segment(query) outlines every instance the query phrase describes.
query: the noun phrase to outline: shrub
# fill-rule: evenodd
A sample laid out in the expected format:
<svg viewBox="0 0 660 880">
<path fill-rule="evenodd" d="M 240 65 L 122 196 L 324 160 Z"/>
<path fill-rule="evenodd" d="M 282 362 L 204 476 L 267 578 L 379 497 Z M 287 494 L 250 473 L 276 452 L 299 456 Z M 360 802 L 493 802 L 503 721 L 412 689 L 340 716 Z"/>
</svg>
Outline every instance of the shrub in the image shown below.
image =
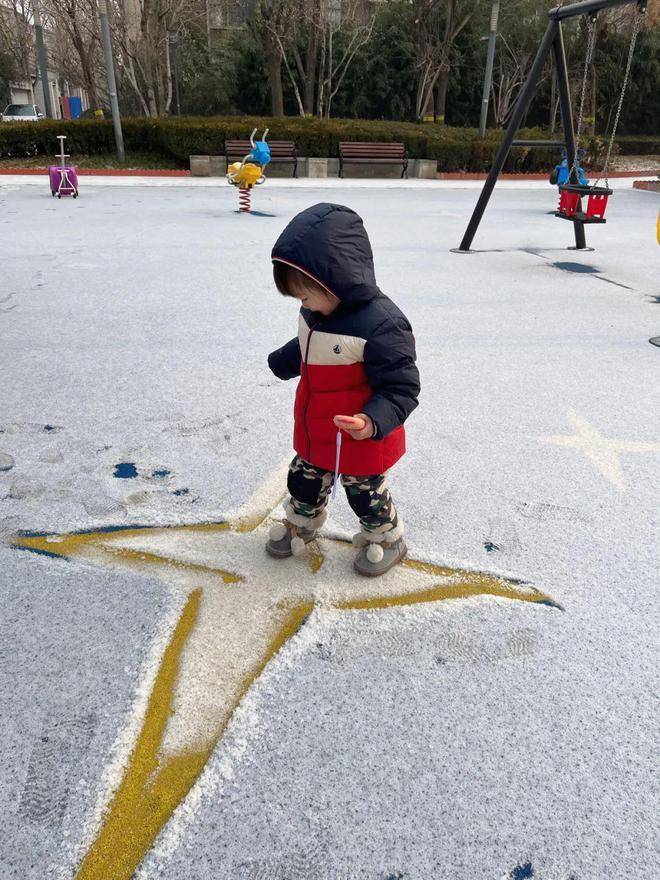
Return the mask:
<svg viewBox="0 0 660 880">
<path fill-rule="evenodd" d="M 191 154 L 222 155 L 226 139 L 247 138 L 255 127 L 261 132 L 269 126 L 269 139 L 294 140 L 300 156 L 321 157 L 337 157 L 339 141 L 404 141 L 410 158 L 436 158 L 440 172 L 480 172 L 488 170 L 502 135 L 501 131 L 490 130 L 482 141 L 476 129 L 378 120 L 334 119 L 327 121 L 314 118 L 233 116 L 229 117 L 126 118 L 122 121 L 126 151 L 151 153 L 171 160 L 173 164 L 185 166 Z M 67 150 L 72 156 L 110 153 L 115 150 L 111 120 L 87 120 L 65 121 L 44 120 L 37 123 L 13 123 L 0 126 L 0 158 L 19 158 L 33 156 L 54 156 L 57 150 L 57 134 L 67 134 Z M 504 170 L 522 172 L 549 171 L 559 160 L 558 150 L 516 147 L 512 149 Z M 627 152 L 650 153 L 660 151 L 660 137 L 629 136 L 619 140 Z M 605 138 L 593 137 L 586 144 L 589 155 L 588 164 L 598 164 L 604 154 Z M 540 129 L 527 129 L 520 132 L 522 138 L 548 138 L 547 133 Z"/>
</svg>

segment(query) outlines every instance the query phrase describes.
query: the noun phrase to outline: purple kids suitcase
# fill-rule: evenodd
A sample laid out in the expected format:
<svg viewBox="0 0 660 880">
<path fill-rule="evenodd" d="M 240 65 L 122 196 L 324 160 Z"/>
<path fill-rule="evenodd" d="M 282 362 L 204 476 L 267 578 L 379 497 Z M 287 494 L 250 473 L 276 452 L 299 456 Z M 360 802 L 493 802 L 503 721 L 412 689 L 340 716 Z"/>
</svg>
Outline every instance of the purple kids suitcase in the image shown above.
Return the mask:
<svg viewBox="0 0 660 880">
<path fill-rule="evenodd" d="M 49 173 L 51 194 L 58 197 L 71 195 L 76 199 L 78 195 L 78 181 L 77 170 L 75 166 L 68 166 L 64 167 L 58 166 L 49 166 Z"/>
</svg>

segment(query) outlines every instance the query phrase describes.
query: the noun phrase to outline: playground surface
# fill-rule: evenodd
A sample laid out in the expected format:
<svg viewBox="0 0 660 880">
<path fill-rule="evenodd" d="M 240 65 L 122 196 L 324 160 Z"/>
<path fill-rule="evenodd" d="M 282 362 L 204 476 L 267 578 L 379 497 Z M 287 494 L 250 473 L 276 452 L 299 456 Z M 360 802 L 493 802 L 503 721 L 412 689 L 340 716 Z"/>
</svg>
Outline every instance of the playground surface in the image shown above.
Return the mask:
<svg viewBox="0 0 660 880">
<path fill-rule="evenodd" d="M 656 239 L 657 195 L 615 180 L 606 225 L 586 227 L 592 252 L 572 252 L 572 224 L 552 216 L 557 190 L 539 182 L 498 184 L 469 256 L 454 254 L 477 198 L 478 182 L 269 181 L 252 195 L 257 216 L 239 216 L 235 190 L 207 181 L 82 180 L 79 200 L 51 200 L 47 181 L 0 180 L 3 285 L 0 294 L 0 585 L 3 613 L 0 647 L 0 875 L 8 880 L 130 880 L 304 880 L 608 880 L 659 875 L 656 767 L 660 453 L 659 349 L 647 341 L 660 335 L 660 261 Z M 362 214 L 373 245 L 377 281 L 410 318 L 416 337 L 423 392 L 408 425 L 408 453 L 391 474 L 391 489 L 407 528 L 410 561 L 371 584 L 351 572 L 353 515 L 339 492 L 321 537 L 307 560 L 270 561 L 262 550 L 270 518 L 278 514 L 291 447 L 293 383 L 281 383 L 267 370 L 266 354 L 296 334 L 296 304 L 276 293 L 270 274 L 270 247 L 295 212 L 318 201 L 343 202 Z"/>
</svg>

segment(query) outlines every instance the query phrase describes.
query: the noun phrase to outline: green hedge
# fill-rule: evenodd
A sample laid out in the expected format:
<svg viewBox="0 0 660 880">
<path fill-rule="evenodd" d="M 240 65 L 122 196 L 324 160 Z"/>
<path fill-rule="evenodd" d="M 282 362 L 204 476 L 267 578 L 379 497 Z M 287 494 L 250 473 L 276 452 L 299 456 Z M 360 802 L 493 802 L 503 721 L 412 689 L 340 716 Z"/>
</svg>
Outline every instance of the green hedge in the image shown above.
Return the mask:
<svg viewBox="0 0 660 880">
<path fill-rule="evenodd" d="M 185 167 L 191 154 L 223 155 L 226 138 L 247 138 L 256 126 L 260 134 L 266 126 L 270 128 L 269 139 L 294 140 L 300 156 L 337 157 L 339 141 L 404 141 L 411 158 L 437 159 L 439 171 L 481 172 L 489 169 L 502 132 L 491 130 L 482 141 L 476 129 L 386 121 L 335 119 L 324 121 L 313 118 L 218 117 L 206 118 L 189 117 L 156 119 L 130 118 L 123 120 L 125 150 L 159 155 Z M 113 129 L 110 120 L 58 121 L 45 120 L 38 123 L 16 123 L 0 125 L 0 158 L 8 159 L 35 156 L 53 156 L 57 150 L 57 134 L 67 134 L 67 150 L 72 156 L 110 153 L 114 151 Z M 547 171 L 558 161 L 557 150 L 514 148 L 504 170 L 524 172 Z M 660 152 L 659 138 L 631 137 L 620 139 L 626 143 L 626 152 Z M 599 137 L 588 140 L 589 163 L 597 162 L 603 156 L 604 139 Z M 539 128 L 520 131 L 521 138 L 548 138 Z"/>
<path fill-rule="evenodd" d="M 616 139 L 616 143 L 619 148 L 619 152 L 624 155 L 660 155 L 660 135 L 625 135 Z"/>
</svg>

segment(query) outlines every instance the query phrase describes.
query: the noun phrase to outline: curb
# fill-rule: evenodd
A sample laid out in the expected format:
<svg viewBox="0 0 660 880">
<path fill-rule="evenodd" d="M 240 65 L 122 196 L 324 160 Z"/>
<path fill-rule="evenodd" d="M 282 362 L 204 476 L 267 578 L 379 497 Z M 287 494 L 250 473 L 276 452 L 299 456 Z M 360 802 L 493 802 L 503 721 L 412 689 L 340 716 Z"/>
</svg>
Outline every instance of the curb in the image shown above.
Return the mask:
<svg viewBox="0 0 660 880">
<path fill-rule="evenodd" d="M 485 181 L 488 176 L 486 173 L 444 173 L 440 172 L 436 177 L 441 180 L 468 180 Z M 647 177 L 656 176 L 658 172 L 655 170 L 648 171 L 638 170 L 636 171 L 626 171 L 612 172 L 608 173 L 608 179 L 621 179 Z M 548 173 L 535 173 L 525 174 L 503 173 L 498 176 L 498 180 L 516 180 L 520 181 L 533 180 L 548 180 Z M 589 171 L 591 177 L 595 176 L 599 172 L 595 171 Z"/>
<path fill-rule="evenodd" d="M 190 177 L 189 170 L 173 169 L 82 169 L 77 169 L 78 176 L 92 176 L 129 177 L 139 176 L 142 177 Z M 17 175 L 48 176 L 48 168 L 0 168 L 0 175 Z"/>
</svg>

